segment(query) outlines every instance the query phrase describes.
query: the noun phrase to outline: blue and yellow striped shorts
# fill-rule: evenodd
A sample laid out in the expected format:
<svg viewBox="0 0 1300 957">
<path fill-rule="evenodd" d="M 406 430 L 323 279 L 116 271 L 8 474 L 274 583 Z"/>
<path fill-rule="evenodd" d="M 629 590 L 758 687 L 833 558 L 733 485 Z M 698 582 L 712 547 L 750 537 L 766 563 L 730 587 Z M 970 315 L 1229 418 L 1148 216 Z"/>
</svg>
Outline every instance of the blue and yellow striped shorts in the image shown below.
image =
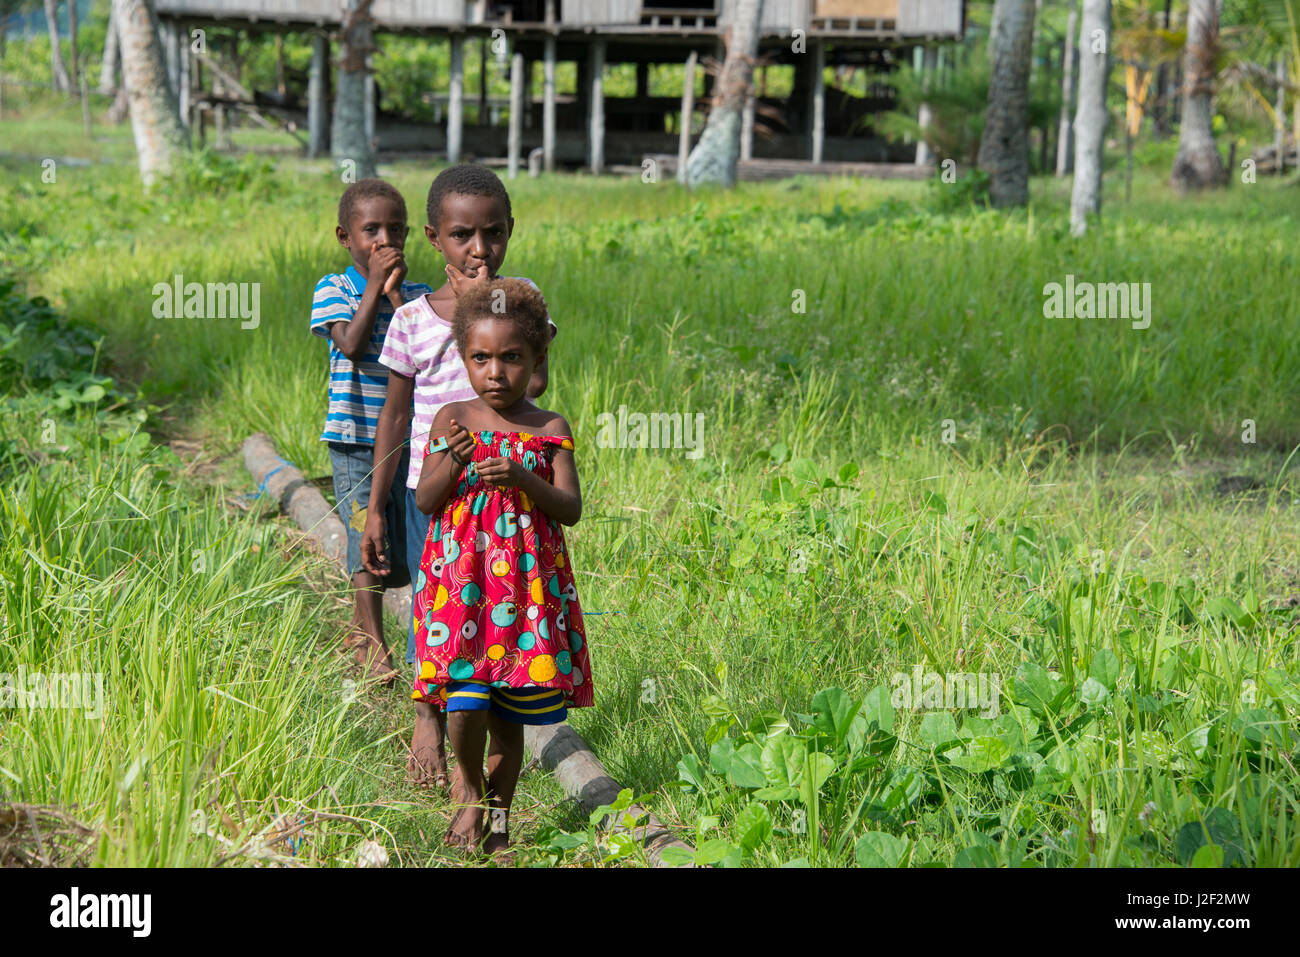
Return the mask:
<svg viewBox="0 0 1300 957">
<path fill-rule="evenodd" d="M 529 725 L 542 725 L 558 723 L 566 720 L 567 712 L 562 691 L 554 689 L 533 687 L 529 688 L 510 688 L 492 687 L 481 681 L 454 681 L 446 684 L 448 712 L 488 710 L 511 722 Z"/>
</svg>

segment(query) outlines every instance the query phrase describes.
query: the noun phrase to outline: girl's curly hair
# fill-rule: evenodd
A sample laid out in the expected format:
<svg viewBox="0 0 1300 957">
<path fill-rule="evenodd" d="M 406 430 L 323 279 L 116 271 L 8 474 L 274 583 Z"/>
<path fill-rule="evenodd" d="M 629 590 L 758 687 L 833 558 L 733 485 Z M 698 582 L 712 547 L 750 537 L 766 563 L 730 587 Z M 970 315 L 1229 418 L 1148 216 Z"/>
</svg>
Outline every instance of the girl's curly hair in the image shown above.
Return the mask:
<svg viewBox="0 0 1300 957">
<path fill-rule="evenodd" d="M 455 307 L 452 332 L 458 350 L 463 355 L 469 331 L 473 324 L 482 319 L 499 319 L 513 323 L 534 352 L 540 354 L 549 342 L 547 306 L 541 293 L 534 285 L 523 279 L 498 277 L 483 285 L 477 286 L 458 299 Z"/>
</svg>

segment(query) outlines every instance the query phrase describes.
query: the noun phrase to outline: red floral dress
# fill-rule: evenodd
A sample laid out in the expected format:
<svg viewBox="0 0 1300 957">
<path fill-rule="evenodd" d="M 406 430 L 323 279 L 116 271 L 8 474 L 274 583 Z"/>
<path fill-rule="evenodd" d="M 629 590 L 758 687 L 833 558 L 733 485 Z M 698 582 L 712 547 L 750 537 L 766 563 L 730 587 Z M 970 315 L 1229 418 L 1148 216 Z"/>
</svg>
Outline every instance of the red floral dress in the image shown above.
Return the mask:
<svg viewBox="0 0 1300 957">
<path fill-rule="evenodd" d="M 478 478 L 474 464 L 496 456 L 512 458 L 550 483 L 553 473 L 551 457 L 559 448 L 574 449 L 570 437 L 499 431 L 474 432 L 475 450 L 452 496 L 431 523 L 416 584 L 413 610 L 419 668 L 412 697 L 445 709 L 448 681 L 480 681 L 496 687 L 542 687 L 563 690 L 567 707 L 586 707 L 594 704 L 588 648 L 572 570 L 561 524 L 551 519 L 519 489 L 487 485 Z M 445 438 L 430 442 L 426 454 L 446 448 Z"/>
</svg>

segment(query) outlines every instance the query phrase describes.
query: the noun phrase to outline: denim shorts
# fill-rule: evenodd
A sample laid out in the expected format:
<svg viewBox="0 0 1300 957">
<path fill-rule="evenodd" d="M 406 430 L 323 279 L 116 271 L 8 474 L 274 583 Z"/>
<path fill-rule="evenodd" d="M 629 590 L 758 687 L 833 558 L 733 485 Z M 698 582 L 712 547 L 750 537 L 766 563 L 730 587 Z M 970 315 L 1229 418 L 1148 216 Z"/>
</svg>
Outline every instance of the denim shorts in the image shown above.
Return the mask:
<svg viewBox="0 0 1300 957">
<path fill-rule="evenodd" d="M 406 559 L 412 591 L 412 603 L 415 597 L 414 583 L 418 581 L 421 560 L 432 520 L 432 516 L 422 513 L 415 504 L 415 489 L 405 488 L 403 492 L 405 504 L 405 523 Z M 417 658 L 415 639 L 414 616 L 412 615 L 408 627 L 407 664 L 414 664 Z"/>
<path fill-rule="evenodd" d="M 347 568 L 349 576 L 365 570 L 361 556 L 361 544 L 370 496 L 373 466 L 373 446 L 329 442 L 337 513 L 347 529 Z M 385 525 L 390 573 L 381 580 L 384 588 L 406 587 L 411 581 L 406 560 L 406 495 L 405 482 L 409 465 L 409 448 L 403 447 L 385 509 Z"/>
</svg>

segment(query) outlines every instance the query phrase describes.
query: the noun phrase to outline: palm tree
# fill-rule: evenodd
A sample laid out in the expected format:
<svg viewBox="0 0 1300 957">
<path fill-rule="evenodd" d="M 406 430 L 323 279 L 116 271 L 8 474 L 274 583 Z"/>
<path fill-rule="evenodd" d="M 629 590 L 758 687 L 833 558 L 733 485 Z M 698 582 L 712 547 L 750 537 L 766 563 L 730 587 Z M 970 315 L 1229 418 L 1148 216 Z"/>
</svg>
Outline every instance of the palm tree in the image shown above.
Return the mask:
<svg viewBox="0 0 1300 957">
<path fill-rule="evenodd" d="M 54 90 L 62 92 L 67 92 L 72 88 L 72 83 L 65 65 L 61 50 L 57 18 L 57 0 L 44 0 L 44 9 L 51 46 L 52 75 Z"/>
<path fill-rule="evenodd" d="M 106 33 L 98 91 L 101 95 L 110 95 L 116 90 L 116 79 L 120 58 L 115 16 L 111 7 Z"/>
<path fill-rule="evenodd" d="M 78 72 L 79 68 L 77 44 L 78 32 L 78 25 L 77 0 L 67 0 L 69 31 L 69 60 L 71 88 L 75 90 L 79 87 Z"/>
<path fill-rule="evenodd" d="M 373 0 L 344 0 L 344 12 L 340 32 L 341 46 L 332 129 L 331 153 L 337 162 L 353 162 L 356 179 L 369 178 L 377 175 L 372 145 L 366 134 L 365 111 L 365 88 L 368 71 L 367 57 L 375 49 L 372 30 L 374 22 L 369 13 Z"/>
<path fill-rule="evenodd" d="M 142 181 L 149 187 L 159 176 L 171 170 L 179 153 L 186 148 L 187 139 L 180 121 L 176 100 L 168 82 L 152 0 L 113 0 L 114 16 L 117 25 L 122 64 L 123 87 L 126 91 Z"/>
<path fill-rule="evenodd" d="M 1172 186 L 1179 191 L 1219 187 L 1226 184 L 1228 175 L 1215 143 L 1212 125 L 1212 106 L 1218 49 L 1219 9 L 1216 0 L 1189 0 L 1186 42 L 1184 52 L 1184 96 L 1178 151 L 1174 161 L 1171 179 Z"/>
<path fill-rule="evenodd" d="M 991 37 L 993 65 L 986 118 L 978 158 L 979 167 L 990 174 L 989 190 L 993 205 L 1002 207 L 1027 204 L 1028 198 L 1028 85 L 1035 13 L 1035 0 L 996 0 L 994 15 L 995 31 Z"/>
<path fill-rule="evenodd" d="M 1086 233 L 1088 216 L 1100 212 L 1105 127 L 1108 119 L 1105 103 L 1110 64 L 1111 0 L 1083 0 L 1078 97 L 1078 105 L 1074 124 L 1075 156 L 1071 209 L 1071 233 L 1078 237 Z"/>
<path fill-rule="evenodd" d="M 727 187 L 735 186 L 740 148 L 741 117 L 744 105 L 751 88 L 755 59 L 757 55 L 762 7 L 762 0 L 739 0 L 735 10 L 735 17 L 728 31 L 727 55 L 703 133 L 690 154 L 687 164 L 687 183 L 690 188 L 707 181 Z"/>
</svg>

